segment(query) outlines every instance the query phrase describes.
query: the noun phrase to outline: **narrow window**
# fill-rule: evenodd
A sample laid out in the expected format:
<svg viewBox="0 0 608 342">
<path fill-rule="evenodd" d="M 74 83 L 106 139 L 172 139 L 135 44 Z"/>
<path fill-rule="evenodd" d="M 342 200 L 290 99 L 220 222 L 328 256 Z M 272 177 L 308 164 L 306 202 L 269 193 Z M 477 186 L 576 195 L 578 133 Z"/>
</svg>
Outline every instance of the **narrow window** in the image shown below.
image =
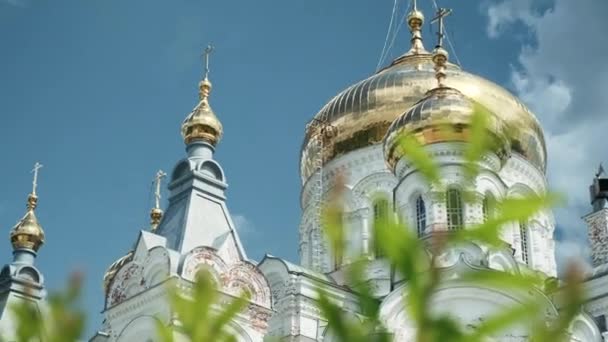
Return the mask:
<svg viewBox="0 0 608 342">
<path fill-rule="evenodd" d="M 608 330 L 607 328 L 606 319 L 605 315 L 601 315 L 596 317 L 595 316 L 594 320 L 598 327 L 601 333 L 603 333 L 607 331 Z"/>
<path fill-rule="evenodd" d="M 311 228 L 308 233 L 308 267 L 312 268 L 313 267 L 314 255 L 314 249 L 315 243 L 314 232 L 313 228 Z"/>
<path fill-rule="evenodd" d="M 416 200 L 416 221 L 417 233 L 419 237 L 423 236 L 425 232 L 426 224 L 426 212 L 424 200 L 423 201 L 422 196 L 419 196 Z"/>
<path fill-rule="evenodd" d="M 336 249 L 332 252 L 334 252 L 334 269 L 339 269 L 343 262 L 342 254 L 342 251 L 338 249 Z"/>
<path fill-rule="evenodd" d="M 447 191 L 447 216 L 448 230 L 457 230 L 462 229 L 463 224 L 462 211 L 462 201 L 460 191 L 456 189 L 451 189 Z"/>
<path fill-rule="evenodd" d="M 520 229 L 520 244 L 522 260 L 526 265 L 529 265 L 529 254 L 528 227 L 527 223 L 522 221 L 519 225 Z"/>
<path fill-rule="evenodd" d="M 389 201 L 385 198 L 380 198 L 375 201 L 373 206 L 374 220 L 374 224 L 375 226 L 387 223 L 389 215 Z M 379 241 L 374 240 L 374 250 L 376 258 L 383 257 L 382 252 L 379 246 Z"/>
<path fill-rule="evenodd" d="M 491 193 L 487 193 L 484 198 L 482 204 L 482 209 L 483 221 L 485 222 L 494 215 L 494 198 Z"/>
</svg>

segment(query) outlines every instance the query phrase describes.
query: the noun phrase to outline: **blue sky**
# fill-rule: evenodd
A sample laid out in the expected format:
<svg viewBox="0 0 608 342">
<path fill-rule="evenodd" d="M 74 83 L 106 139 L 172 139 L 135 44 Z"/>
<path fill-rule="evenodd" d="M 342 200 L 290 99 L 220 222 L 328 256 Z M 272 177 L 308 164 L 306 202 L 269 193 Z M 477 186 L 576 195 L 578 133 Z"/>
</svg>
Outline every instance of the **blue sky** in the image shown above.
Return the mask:
<svg viewBox="0 0 608 342">
<path fill-rule="evenodd" d="M 225 135 L 215 154 L 225 170 L 229 184 L 229 207 L 238 222 L 248 255 L 258 260 L 267 252 L 297 262 L 297 236 L 300 210 L 299 151 L 306 122 L 337 92 L 374 72 L 383 46 L 393 4 L 391 0 L 196 1 L 122 0 L 0 0 L 0 97 L 1 101 L 0 154 L 4 162 L 0 172 L 0 229 L 5 231 L 6 241 L 0 241 L 0 259 L 11 260 L 8 231 L 22 215 L 31 182 L 30 170 L 36 160 L 45 165 L 40 175 L 38 216 L 47 233 L 47 244 L 42 248 L 38 262 L 51 289 L 61 286 L 73 269 L 86 272 L 85 304 L 90 317 L 89 333 L 99 325 L 103 300 L 100 280 L 107 266 L 131 248 L 140 229 L 148 226 L 152 178 L 159 167 L 169 172 L 185 152 L 179 130 L 181 122 L 197 102 L 197 84 L 202 75 L 201 52 L 209 41 L 217 47 L 211 62 L 212 106 L 224 125 Z M 548 148 L 556 147 L 551 178 L 575 199 L 556 217 L 568 223 L 559 236 L 577 250 L 567 255 L 584 255 L 584 227 L 577 218 L 586 211 L 586 187 L 595 165 L 605 154 L 586 133 L 589 126 L 608 126 L 597 110 L 607 101 L 599 98 L 582 113 L 572 108 L 589 94 L 572 58 L 564 56 L 548 63 L 543 54 L 555 55 L 560 43 L 568 53 L 572 44 L 588 44 L 588 66 L 598 63 L 600 75 L 608 70 L 599 60 L 605 51 L 591 45 L 607 27 L 598 14 L 605 1 L 580 0 L 581 14 L 594 29 L 582 33 L 559 31 L 559 14 L 573 5 L 564 0 L 546 1 L 517 0 L 509 2 L 438 1 L 455 9 L 447 24 L 462 67 L 507 87 L 524 98 L 550 128 Z M 403 25 L 385 63 L 408 49 L 409 39 L 406 29 Z M 423 32 L 428 48 L 434 40 L 427 23 Z M 431 2 L 422 0 L 420 6 L 431 18 Z M 399 0 L 402 15 L 408 0 Z"/>
</svg>

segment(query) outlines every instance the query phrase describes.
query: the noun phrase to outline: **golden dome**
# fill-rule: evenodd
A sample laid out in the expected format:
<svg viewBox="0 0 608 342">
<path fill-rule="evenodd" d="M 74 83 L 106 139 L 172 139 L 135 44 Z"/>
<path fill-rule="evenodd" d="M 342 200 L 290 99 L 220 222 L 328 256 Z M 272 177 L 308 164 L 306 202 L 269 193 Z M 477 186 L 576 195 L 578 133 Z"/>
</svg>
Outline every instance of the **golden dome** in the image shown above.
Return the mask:
<svg viewBox="0 0 608 342">
<path fill-rule="evenodd" d="M 15 225 L 10 234 L 10 239 L 14 250 L 23 249 L 29 249 L 37 252 L 43 243 L 44 245 L 45 237 L 44 232 L 35 215 L 35 209 L 37 205 L 37 196 L 31 193 L 28 198 L 27 211 L 23 218 Z"/>
<path fill-rule="evenodd" d="M 223 128 L 221 123 L 214 113 L 209 104 L 208 98 L 212 88 L 212 84 L 206 76 L 205 79 L 199 83 L 199 96 L 200 100 L 198 104 L 188 116 L 187 116 L 182 125 L 181 132 L 185 142 L 187 144 L 197 140 L 202 140 L 214 146 L 218 143 L 222 136 L 223 132 Z"/>
<path fill-rule="evenodd" d="M 163 215 L 163 211 L 159 208 L 155 207 L 156 208 L 151 209 L 150 213 L 151 223 L 151 229 L 153 233 L 157 228 L 160 223 L 161 220 Z"/>
<path fill-rule="evenodd" d="M 461 141 L 467 141 L 470 134 L 470 125 L 472 116 L 476 110 L 481 110 L 480 105 L 473 100 L 465 96 L 457 90 L 446 87 L 438 87 L 429 91 L 427 95 L 394 121 L 388 129 L 384 142 L 384 153 L 388 164 L 393 171 L 397 162 L 406 153 L 400 147 L 400 139 L 405 135 L 413 135 L 417 141 L 424 145 L 438 142 Z M 503 121 L 498 117 L 490 113 L 486 128 L 488 132 L 495 140 L 496 152 L 501 157 L 506 155 L 509 148 Z"/>
<path fill-rule="evenodd" d="M 337 95 L 326 104 L 313 119 L 331 125 L 335 133 L 324 141 L 323 164 L 345 153 L 382 142 L 390 124 L 406 110 L 425 96 L 426 92 L 437 85 L 432 54 L 426 53 L 408 53 L 397 59 L 388 67 L 366 79 L 351 86 Z M 535 116 L 513 95 L 503 88 L 488 80 L 461 70 L 458 66 L 447 62 L 445 69 L 445 86 L 456 89 L 470 99 L 486 108 L 500 118 L 512 133 L 509 137 L 512 152 L 520 154 L 544 173 L 546 162 L 546 149 L 543 133 Z M 316 162 L 320 156 L 317 143 L 311 139 L 314 131 L 307 128 L 302 148 L 300 167 L 302 182 L 306 181 L 314 171 Z"/>
<path fill-rule="evenodd" d="M 424 21 L 424 14 L 420 11 L 416 9 L 413 9 L 415 10 L 409 12 L 406 18 L 408 25 L 411 29 L 414 27 L 421 27 Z"/>
</svg>

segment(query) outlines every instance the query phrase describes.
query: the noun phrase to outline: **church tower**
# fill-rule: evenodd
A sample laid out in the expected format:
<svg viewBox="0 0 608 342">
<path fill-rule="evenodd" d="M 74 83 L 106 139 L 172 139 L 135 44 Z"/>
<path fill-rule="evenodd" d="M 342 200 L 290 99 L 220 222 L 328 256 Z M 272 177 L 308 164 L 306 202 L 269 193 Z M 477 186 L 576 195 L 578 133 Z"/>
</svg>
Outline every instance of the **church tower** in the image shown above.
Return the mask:
<svg viewBox="0 0 608 342">
<path fill-rule="evenodd" d="M 40 315 L 45 315 L 45 298 L 46 294 L 43 275 L 35 266 L 35 261 L 38 251 L 45 241 L 44 232 L 35 214 L 38 202 L 37 185 L 38 171 L 43 166 L 37 162 L 33 170 L 34 176 L 32 192 L 28 196 L 26 213 L 10 232 L 10 239 L 13 249 L 13 261 L 3 267 L 0 273 L 0 339 L 11 341 L 15 339 L 14 334 L 17 328 L 12 311 L 13 306 L 27 303 L 32 304 Z"/>
<path fill-rule="evenodd" d="M 592 207 L 592 212 L 582 217 L 588 226 L 588 233 L 591 250 L 591 257 L 593 266 L 597 267 L 608 263 L 608 178 L 605 179 L 603 167 L 601 166 L 589 188 L 590 192 L 590 199 Z"/>
<path fill-rule="evenodd" d="M 394 284 L 389 266 L 376 247 L 373 238 L 374 221 L 381 215 L 392 212 L 416 229 L 421 238 L 434 231 L 471 227 L 482 222 L 490 215 L 492 203 L 504 198 L 546 193 L 546 147 L 542 128 L 534 115 L 519 99 L 497 84 L 466 71 L 447 58 L 447 51 L 442 48 L 444 36 L 440 34 L 439 49 L 429 52 L 424 46 L 421 31 L 426 18 L 414 2 L 406 19 L 411 35 L 411 46 L 409 50 L 369 77 L 349 87 L 331 99 L 314 117 L 306 129 L 300 160 L 302 218 L 299 231 L 301 264 L 317 272 L 333 275 L 339 280 L 343 269 L 363 254 L 374 265 L 370 275 L 379 297 L 386 295 Z M 553 233 L 555 225 L 552 213 L 546 210 L 525 222 L 513 222 L 504 227 L 502 238 L 514 251 L 517 260 L 523 266 L 552 276 L 556 274 Z M 461 163 L 466 134 L 463 123 L 474 106 L 482 107 L 492 114 L 496 126 L 492 132 L 501 142 L 502 150 L 486 157 L 482 166 L 483 174 L 469 187 L 463 189 L 462 172 L 456 164 Z M 444 189 L 427 187 L 419 172 L 400 160 L 391 146 L 383 146 L 390 125 L 411 131 L 434 157 L 440 160 Z M 335 256 L 325 243 L 319 219 L 319 208 L 329 197 L 332 189 L 340 181 L 346 186 L 343 194 L 346 249 L 343 255 Z M 434 134 L 440 121 L 456 130 L 460 138 L 450 140 Z M 475 201 L 463 201 L 464 192 L 474 194 Z M 437 73 L 441 76 L 441 87 L 437 85 Z M 434 21 L 444 25 L 439 16 Z"/>
<path fill-rule="evenodd" d="M 229 323 L 230 332 L 236 336 L 238 341 L 261 341 L 266 332 L 267 324 L 271 312 L 270 289 L 266 279 L 245 253 L 227 206 L 225 192 L 227 185 L 223 169 L 214 158 L 215 149 L 223 134 L 222 125 L 211 107 L 209 100 L 212 88 L 209 76 L 209 57 L 212 47 L 206 49 L 206 70 L 204 78 L 199 85 L 199 102 L 182 123 L 181 131 L 186 147 L 187 156 L 177 163 L 170 176 L 168 206 L 164 214 L 160 207 L 160 181 L 166 175 L 159 171 L 156 177 L 156 204 L 151 213 L 151 229 L 141 231 L 132 251 L 111 265 L 104 278 L 104 286 L 106 294 L 103 327 L 91 341 L 156 341 L 156 327 L 159 323 L 173 328 L 176 338 L 180 336 L 180 324 L 168 301 L 167 282 L 174 279 L 181 294 L 187 297 L 198 270 L 204 268 L 208 270 L 218 286 L 223 301 L 246 291 L 252 295 L 246 310 L 238 315 L 234 321 Z"/>
</svg>

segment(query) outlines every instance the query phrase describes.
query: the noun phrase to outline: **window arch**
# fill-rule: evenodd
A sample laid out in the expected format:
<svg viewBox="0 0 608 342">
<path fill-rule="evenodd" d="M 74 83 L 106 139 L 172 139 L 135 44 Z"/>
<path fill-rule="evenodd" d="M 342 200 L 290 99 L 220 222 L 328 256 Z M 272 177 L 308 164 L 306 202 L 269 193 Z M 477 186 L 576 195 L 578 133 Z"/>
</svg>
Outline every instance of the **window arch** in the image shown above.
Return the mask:
<svg viewBox="0 0 608 342">
<path fill-rule="evenodd" d="M 446 196 L 446 202 L 447 222 L 448 230 L 457 230 L 462 229 L 463 225 L 462 200 L 461 192 L 457 189 L 448 189 Z"/>
<path fill-rule="evenodd" d="M 416 198 L 415 206 L 416 212 L 416 223 L 417 233 L 419 237 L 423 236 L 425 232 L 426 224 L 426 210 L 424 201 L 421 195 Z"/>
<path fill-rule="evenodd" d="M 520 238 L 520 245 L 522 262 L 529 266 L 530 264 L 529 238 L 529 230 L 528 223 L 524 221 L 519 222 Z"/>
<path fill-rule="evenodd" d="M 387 198 L 383 196 L 376 199 L 373 203 L 373 208 L 374 230 L 379 225 L 388 223 L 390 206 L 389 202 Z M 379 242 L 375 237 L 373 240 L 375 257 L 378 258 L 384 256 L 379 246 Z M 374 237 L 378 236 L 374 232 Z"/>
<path fill-rule="evenodd" d="M 485 222 L 490 218 L 494 217 L 495 207 L 495 199 L 491 192 L 487 192 L 484 197 L 482 203 L 482 208 L 483 222 Z"/>
</svg>

